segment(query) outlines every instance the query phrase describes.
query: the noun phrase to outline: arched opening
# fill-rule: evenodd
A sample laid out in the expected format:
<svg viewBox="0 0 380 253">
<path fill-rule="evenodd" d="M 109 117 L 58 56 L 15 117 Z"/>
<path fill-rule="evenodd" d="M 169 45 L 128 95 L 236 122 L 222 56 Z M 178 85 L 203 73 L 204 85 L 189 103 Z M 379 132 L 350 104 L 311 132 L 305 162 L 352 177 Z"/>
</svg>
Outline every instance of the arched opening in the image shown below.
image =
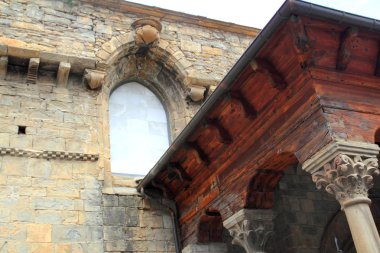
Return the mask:
<svg viewBox="0 0 380 253">
<path fill-rule="evenodd" d="M 198 238 L 198 243 L 202 243 L 223 242 L 223 223 L 222 218 L 219 212 L 214 210 L 207 210 L 205 214 L 201 216 L 199 225 Z"/>
<path fill-rule="evenodd" d="M 168 124 L 166 112 L 161 102 L 155 94 L 147 88 L 139 83 L 132 82 L 121 85 L 112 92 L 109 101 L 110 144 L 111 162 L 111 172 L 132 175 L 146 175 L 167 149 L 169 145 L 169 137 Z"/>
</svg>

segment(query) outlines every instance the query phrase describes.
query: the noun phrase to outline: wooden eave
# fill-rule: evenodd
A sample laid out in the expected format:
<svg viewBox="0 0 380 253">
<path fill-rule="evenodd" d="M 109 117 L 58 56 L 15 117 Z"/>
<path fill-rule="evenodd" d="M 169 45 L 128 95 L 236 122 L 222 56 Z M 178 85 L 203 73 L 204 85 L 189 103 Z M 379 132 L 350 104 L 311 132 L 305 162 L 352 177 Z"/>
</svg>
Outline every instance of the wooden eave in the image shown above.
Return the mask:
<svg viewBox="0 0 380 253">
<path fill-rule="evenodd" d="M 380 124 L 380 59 L 379 55 L 380 27 L 378 21 L 352 15 L 299 1 L 287 1 L 217 88 L 214 93 L 205 103 L 189 125 L 152 170 L 139 185 L 139 189 L 155 188 L 160 190 L 166 197 L 174 200 L 179 210 L 179 220 L 184 245 L 198 241 L 198 225 L 200 218 L 206 214 L 208 210 L 218 210 L 224 220 L 242 208 L 256 208 L 265 209 L 273 207 L 273 192 L 285 169 L 291 165 L 303 162 L 327 144 L 336 140 L 349 140 L 365 142 L 378 142 L 375 136 Z"/>
</svg>

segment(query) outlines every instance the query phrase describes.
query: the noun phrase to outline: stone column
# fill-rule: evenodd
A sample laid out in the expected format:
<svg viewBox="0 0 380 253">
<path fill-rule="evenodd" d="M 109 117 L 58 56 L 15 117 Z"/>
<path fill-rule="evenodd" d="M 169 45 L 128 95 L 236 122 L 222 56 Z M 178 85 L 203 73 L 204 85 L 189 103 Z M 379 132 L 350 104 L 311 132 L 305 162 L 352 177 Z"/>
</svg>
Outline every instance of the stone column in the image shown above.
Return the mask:
<svg viewBox="0 0 380 253">
<path fill-rule="evenodd" d="M 205 244 L 191 244 L 186 246 L 182 251 L 182 253 L 227 253 L 227 247 L 225 243 L 209 243 Z"/>
<path fill-rule="evenodd" d="M 324 188 L 328 193 L 333 194 L 340 204 L 346 215 L 353 239 L 358 253 L 376 253 L 380 252 L 380 242 L 379 235 L 369 208 L 371 201 L 368 197 L 368 191 L 373 185 L 373 176 L 379 174 L 377 154 L 379 153 L 379 147 L 374 144 L 355 142 L 335 142 L 318 152 L 303 164 L 303 169 L 311 173 L 313 181 L 315 182 L 318 189 Z"/>
<path fill-rule="evenodd" d="M 268 209 L 242 209 L 229 218 L 223 222 L 224 227 L 228 229 L 230 233 L 233 238 L 232 243 L 240 246 L 244 248 L 247 253 L 265 253 L 265 247 L 268 240 L 273 233 L 273 214 L 272 210 Z"/>
</svg>

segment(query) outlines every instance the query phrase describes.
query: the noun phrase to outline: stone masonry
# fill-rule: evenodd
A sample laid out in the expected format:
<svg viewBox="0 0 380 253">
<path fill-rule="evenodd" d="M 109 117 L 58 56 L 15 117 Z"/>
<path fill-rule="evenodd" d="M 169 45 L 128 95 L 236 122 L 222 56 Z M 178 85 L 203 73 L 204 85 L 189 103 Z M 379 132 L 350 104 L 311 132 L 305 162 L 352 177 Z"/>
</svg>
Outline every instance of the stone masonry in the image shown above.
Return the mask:
<svg viewBox="0 0 380 253">
<path fill-rule="evenodd" d="M 176 22 L 164 17 L 159 19 L 163 27 L 159 45 L 143 57 L 137 55 L 133 39 L 134 31 L 131 25 L 136 20 L 150 15 L 137 11 L 120 11 L 130 3 L 122 1 L 111 1 L 119 4 L 121 8 L 109 8 L 86 1 L 50 0 L 0 0 L 0 253 L 19 253 L 36 252 L 40 253 L 155 252 L 175 252 L 173 225 L 169 211 L 161 203 L 144 199 L 134 190 L 135 178 L 114 177 L 107 166 L 109 160 L 108 129 L 108 98 L 113 89 L 122 83 L 137 79 L 157 93 L 167 107 L 173 140 L 200 107 L 201 102 L 193 102 L 188 97 L 188 85 L 201 83 L 210 94 L 252 41 L 258 30 L 251 28 L 224 30 L 225 23 L 183 14 L 179 15 L 185 22 Z M 166 10 L 157 10 L 151 15 L 161 15 Z M 203 22 L 211 24 L 215 27 L 198 25 Z M 241 31 L 251 29 L 251 35 Z"/>
</svg>

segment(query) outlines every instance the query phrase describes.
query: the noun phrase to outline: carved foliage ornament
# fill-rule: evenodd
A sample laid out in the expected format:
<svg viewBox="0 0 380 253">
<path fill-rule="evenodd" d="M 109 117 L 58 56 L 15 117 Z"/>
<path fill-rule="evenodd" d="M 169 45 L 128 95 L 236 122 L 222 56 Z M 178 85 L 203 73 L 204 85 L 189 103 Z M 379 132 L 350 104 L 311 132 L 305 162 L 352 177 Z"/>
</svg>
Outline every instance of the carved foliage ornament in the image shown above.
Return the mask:
<svg viewBox="0 0 380 253">
<path fill-rule="evenodd" d="M 234 226 L 229 229 L 230 234 L 233 238 L 232 243 L 238 245 L 242 246 L 248 253 L 253 252 L 257 253 L 261 252 L 265 252 L 265 248 L 266 244 L 273 233 L 272 224 L 265 224 L 269 222 L 266 222 L 257 220 L 253 221 L 248 220 L 244 220 L 234 225 Z"/>
<path fill-rule="evenodd" d="M 358 155 L 354 156 L 351 156 L 340 154 L 332 162 L 325 165 L 324 166 L 323 170 L 316 172 L 312 177 L 313 181 L 315 182 L 318 189 L 325 188 L 327 192 L 334 195 L 341 205 L 347 201 L 357 198 L 366 198 L 368 195 L 368 191 L 373 185 L 373 176 L 379 174 L 378 161 L 376 157 L 364 158 Z"/>
</svg>

